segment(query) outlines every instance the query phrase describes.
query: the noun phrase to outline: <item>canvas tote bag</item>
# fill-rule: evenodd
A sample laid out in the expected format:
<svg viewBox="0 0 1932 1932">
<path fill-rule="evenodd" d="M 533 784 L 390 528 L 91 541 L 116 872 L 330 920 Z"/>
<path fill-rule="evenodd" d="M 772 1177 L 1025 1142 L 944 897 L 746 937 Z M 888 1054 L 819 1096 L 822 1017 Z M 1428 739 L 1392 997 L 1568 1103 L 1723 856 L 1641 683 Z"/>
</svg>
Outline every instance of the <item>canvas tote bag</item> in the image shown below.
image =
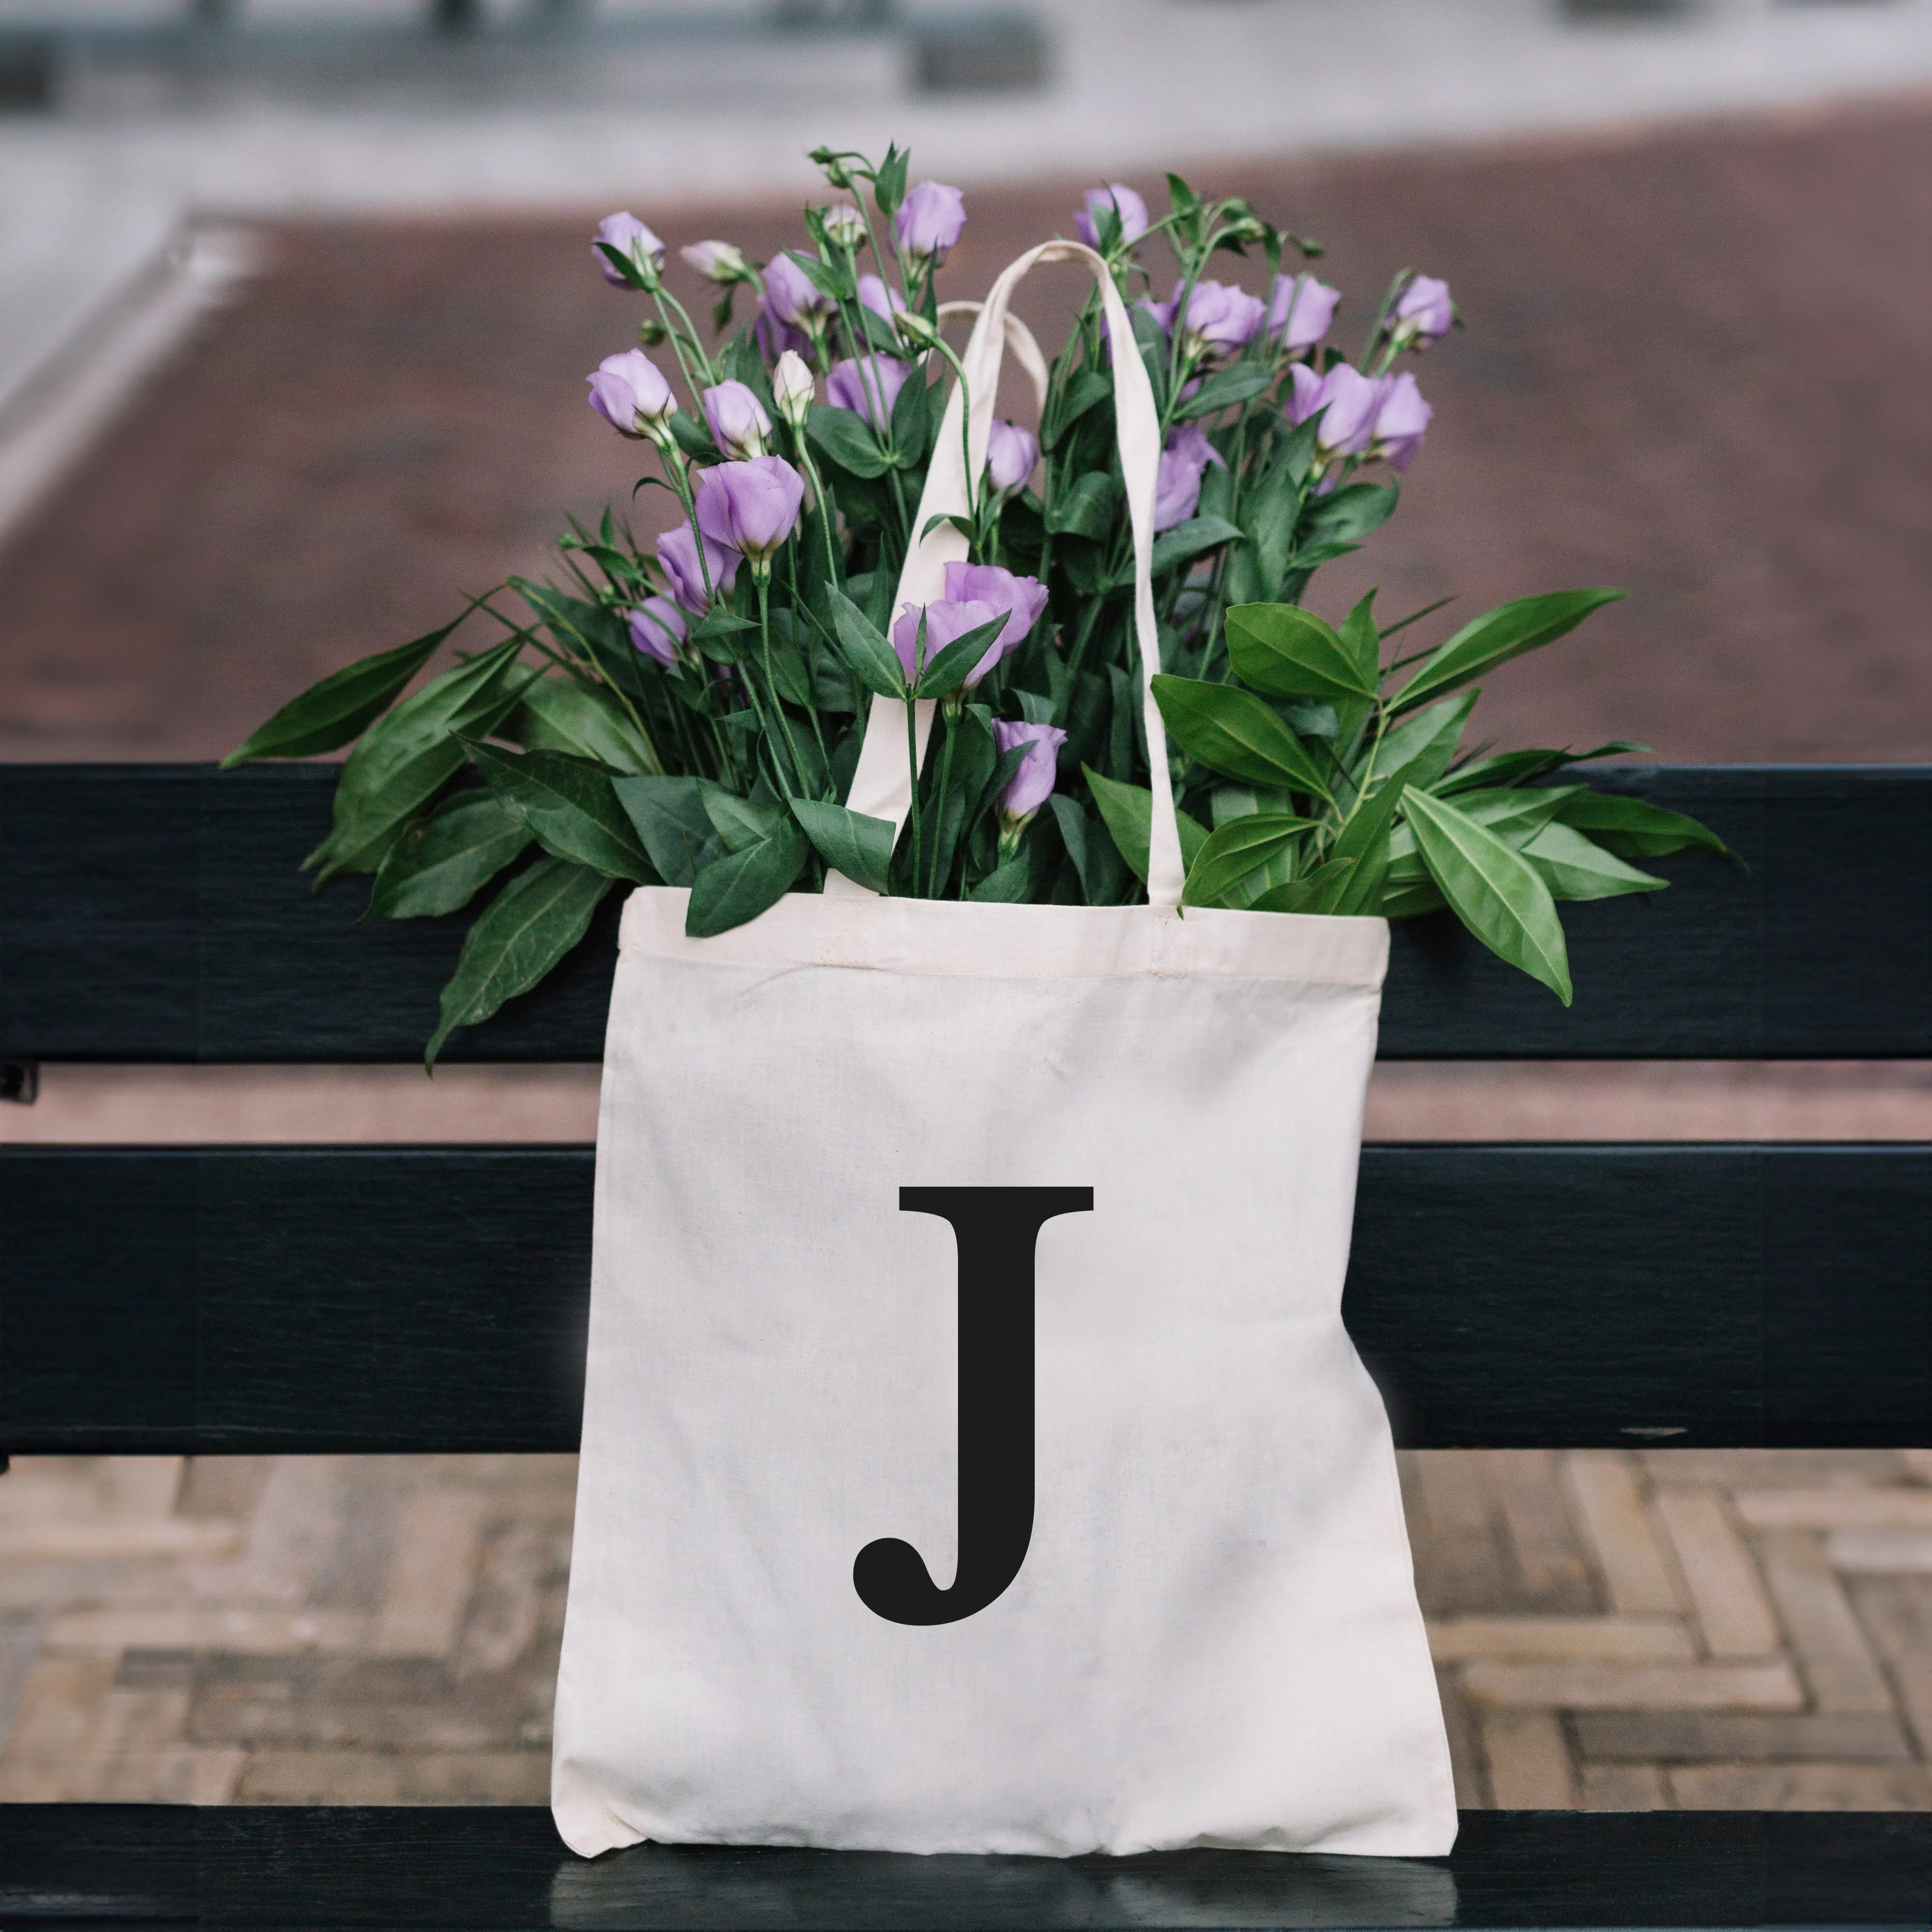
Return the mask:
<svg viewBox="0 0 1932 1932">
<path fill-rule="evenodd" d="M 553 1808 L 566 1842 L 586 1855 L 642 1840 L 1064 1856 L 1205 1846 L 1414 1856 L 1446 1852 L 1456 1825 L 1443 1723 L 1413 1583 L 1388 1420 L 1339 1317 L 1388 930 L 1382 920 L 1178 909 L 1184 875 L 1172 796 L 1156 782 L 1148 904 L 1113 908 L 878 899 L 837 878 L 716 938 L 686 938 L 684 890 L 640 888 L 626 908 L 604 1070 L 583 1456 L 556 1716 Z M 1149 572 L 1158 422 L 1126 311 L 1098 255 L 1053 242 L 1016 261 L 985 302 L 966 352 L 974 468 L 982 464 L 1012 284 L 1038 260 L 1078 260 L 1095 274 L 1110 327 L 1144 672 L 1157 665 Z M 910 798 L 904 710 L 876 700 L 850 802 L 897 822 Z M 956 386 L 915 527 L 966 500 Z M 901 595 L 924 602 L 964 542 L 944 526 L 912 554 Z M 1167 770 L 1162 722 L 1150 698 L 1144 724 L 1155 773 Z"/>
</svg>

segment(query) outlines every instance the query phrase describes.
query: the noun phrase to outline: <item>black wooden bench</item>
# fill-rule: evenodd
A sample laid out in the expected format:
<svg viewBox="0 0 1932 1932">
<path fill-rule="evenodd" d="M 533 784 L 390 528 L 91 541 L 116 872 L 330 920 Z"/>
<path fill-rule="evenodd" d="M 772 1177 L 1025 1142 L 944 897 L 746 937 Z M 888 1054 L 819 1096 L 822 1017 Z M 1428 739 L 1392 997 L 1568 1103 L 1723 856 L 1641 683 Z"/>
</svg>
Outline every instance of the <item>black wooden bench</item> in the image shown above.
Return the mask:
<svg viewBox="0 0 1932 1932">
<path fill-rule="evenodd" d="M 542 1810 L 22 1806 L 0 1809 L 0 1922 L 282 1928 L 1297 1926 L 1913 1926 L 1932 1923 L 1932 1819 L 1922 1815 L 1472 1812 L 1451 1860 L 1408 1864 L 1208 1852 L 1061 1862 L 646 1846 L 587 1864 L 565 1851 Z M 0 1150 L 0 1450 L 30 1454 L 562 1450 L 575 1447 L 590 1226 L 590 1148 L 13 1148 Z M 1932 1446 L 1932 1148 L 1902 1145 L 1380 1145 L 1366 1150 L 1347 1317 L 1407 1444 L 1421 1446 Z M 0 1052 L 20 1061 L 355 1063 L 416 1059 L 458 935 L 422 922 L 350 931 L 354 889 L 312 898 L 290 866 L 326 826 L 332 774 L 323 769 L 0 768 Z M 1573 908 L 1573 1012 L 1435 921 L 1399 930 L 1383 1024 L 1383 1056 L 1416 1060 L 1932 1058 L 1932 768 L 1628 769 L 1615 784 L 1706 820 L 1751 864 L 1663 862 L 1682 883 L 1655 899 Z M 449 1056 L 532 1062 L 598 1058 L 615 914 L 556 982 Z"/>
</svg>

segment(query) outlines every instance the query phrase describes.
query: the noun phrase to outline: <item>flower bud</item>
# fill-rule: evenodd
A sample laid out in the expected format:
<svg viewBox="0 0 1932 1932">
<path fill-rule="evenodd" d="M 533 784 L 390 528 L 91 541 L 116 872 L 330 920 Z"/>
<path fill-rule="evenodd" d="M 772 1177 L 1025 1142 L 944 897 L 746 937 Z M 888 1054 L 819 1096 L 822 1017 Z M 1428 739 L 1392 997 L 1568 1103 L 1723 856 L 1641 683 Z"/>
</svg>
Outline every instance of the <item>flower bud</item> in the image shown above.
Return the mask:
<svg viewBox="0 0 1932 1932">
<path fill-rule="evenodd" d="M 1038 440 L 1030 431 L 1005 421 L 995 419 L 989 427 L 986 470 L 989 485 L 998 494 L 1004 496 L 1023 487 L 1031 475 L 1040 455 Z"/>
<path fill-rule="evenodd" d="M 649 598 L 628 613 L 626 623 L 632 643 L 639 652 L 666 668 L 676 665 L 678 646 L 688 638 L 688 626 L 683 615 L 672 601 L 660 596 Z"/>
<path fill-rule="evenodd" d="M 824 232 L 832 244 L 847 250 L 856 250 L 865 238 L 865 220 L 858 208 L 850 204 L 839 204 L 821 208 L 818 212 Z"/>
<path fill-rule="evenodd" d="M 741 253 L 734 244 L 719 240 L 706 240 L 680 250 L 682 260 L 706 279 L 723 286 L 755 280 L 754 274 Z"/>
<path fill-rule="evenodd" d="M 1102 245 L 1102 230 L 1112 219 L 1118 220 L 1118 248 L 1130 249 L 1146 234 L 1150 224 L 1145 200 L 1129 185 L 1118 182 L 1086 191 L 1082 207 L 1073 214 L 1076 234 L 1086 245 L 1099 250 Z"/>
<path fill-rule="evenodd" d="M 814 396 L 814 380 L 809 368 L 796 351 L 788 349 L 779 356 L 772 379 L 775 398 L 779 415 L 794 430 L 802 431 Z"/>
<path fill-rule="evenodd" d="M 1414 376 L 1406 372 L 1389 379 L 1375 422 L 1370 455 L 1384 457 L 1397 472 L 1405 472 L 1423 446 L 1433 409 L 1422 397 Z"/>
<path fill-rule="evenodd" d="M 1412 279 L 1396 304 L 1386 326 L 1396 350 L 1412 349 L 1419 352 L 1448 333 L 1456 322 L 1456 311 L 1447 281 L 1419 274 Z"/>
<path fill-rule="evenodd" d="M 915 311 L 903 309 L 895 313 L 891 319 L 899 338 L 916 351 L 922 352 L 935 348 L 940 340 L 940 333 L 936 326 Z"/>
<path fill-rule="evenodd" d="M 1055 788 L 1058 752 L 1067 740 L 1067 732 L 1050 724 L 996 720 L 993 726 L 996 749 L 1001 753 L 1024 746 L 1023 759 L 1002 796 L 1000 806 L 1006 836 L 1002 842 L 1004 850 L 1010 850 L 1020 830 L 1038 811 Z"/>
<path fill-rule="evenodd" d="M 752 460 L 724 463 L 700 472 L 698 486 L 695 513 L 700 532 L 711 542 L 737 551 L 751 562 L 754 573 L 760 580 L 769 572 L 771 556 L 789 538 L 796 526 L 803 500 L 804 483 L 798 472 L 778 458 L 768 456 Z"/>
<path fill-rule="evenodd" d="M 628 212 L 610 215 L 599 224 L 593 238 L 593 254 L 606 280 L 615 286 L 639 286 L 649 291 L 656 286 L 665 251 L 665 244 L 644 224 Z M 613 262 L 605 250 L 613 250 L 629 266 L 629 274 Z"/>
<path fill-rule="evenodd" d="M 764 303 L 770 314 L 779 322 L 808 329 L 836 310 L 836 302 L 821 291 L 789 256 L 781 252 L 768 265 L 764 272 Z"/>
<path fill-rule="evenodd" d="M 928 180 L 914 185 L 894 218 L 894 231 L 900 248 L 908 257 L 942 265 L 951 248 L 959 242 L 965 222 L 962 193 L 958 188 Z"/>
<path fill-rule="evenodd" d="M 700 398 L 704 414 L 715 443 L 728 459 L 745 460 L 766 455 L 772 424 L 755 393 L 745 383 L 734 379 L 704 390 Z"/>
<path fill-rule="evenodd" d="M 590 406 L 624 435 L 635 438 L 648 437 L 662 444 L 668 436 L 668 418 L 676 412 L 676 404 L 668 380 L 640 349 L 605 358 L 588 380 Z"/>
</svg>

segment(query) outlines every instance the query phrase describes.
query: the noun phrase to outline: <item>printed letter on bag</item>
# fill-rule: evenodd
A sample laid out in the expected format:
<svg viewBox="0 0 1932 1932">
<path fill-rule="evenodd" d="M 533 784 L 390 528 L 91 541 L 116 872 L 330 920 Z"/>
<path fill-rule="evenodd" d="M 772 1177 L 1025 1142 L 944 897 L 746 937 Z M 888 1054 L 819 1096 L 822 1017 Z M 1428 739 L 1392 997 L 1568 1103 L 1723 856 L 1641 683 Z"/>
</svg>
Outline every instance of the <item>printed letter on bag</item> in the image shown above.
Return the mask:
<svg viewBox="0 0 1932 1932">
<path fill-rule="evenodd" d="M 958 1249 L 958 1558 L 954 1582 L 944 1592 L 936 1588 L 919 1552 L 901 1538 L 881 1538 L 865 1546 L 854 1562 L 852 1580 L 861 1600 L 882 1618 L 920 1627 L 954 1622 L 972 1616 L 997 1600 L 1018 1574 L 1030 1544 L 1034 1505 L 1034 1264 L 1037 1231 L 1049 1219 L 1093 1210 L 1091 1188 L 905 1187 L 900 1190 L 900 1211 L 932 1214 L 951 1222 Z"/>
</svg>

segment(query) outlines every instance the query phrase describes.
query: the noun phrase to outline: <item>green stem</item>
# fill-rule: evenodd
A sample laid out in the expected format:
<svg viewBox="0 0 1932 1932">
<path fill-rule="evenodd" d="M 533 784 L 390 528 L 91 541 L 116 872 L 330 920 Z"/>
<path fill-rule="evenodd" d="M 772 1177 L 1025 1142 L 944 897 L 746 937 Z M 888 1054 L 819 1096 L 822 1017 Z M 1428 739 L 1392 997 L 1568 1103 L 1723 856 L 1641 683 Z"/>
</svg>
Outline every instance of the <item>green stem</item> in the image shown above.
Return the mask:
<svg viewBox="0 0 1932 1932">
<path fill-rule="evenodd" d="M 790 759 L 796 788 L 791 796 L 806 796 L 802 765 L 781 696 L 776 688 L 772 658 L 769 617 L 769 589 L 770 566 L 768 560 L 762 566 L 754 565 L 754 580 L 758 602 L 763 667 L 771 707 L 778 722 L 781 735 Z"/>
<path fill-rule="evenodd" d="M 956 733 L 956 724 L 958 712 L 957 699 L 948 699 L 945 704 L 946 734 L 941 759 L 940 782 L 938 793 L 938 818 L 927 897 L 938 899 L 943 881 L 938 876 L 941 835 L 945 827 Z"/>
</svg>

